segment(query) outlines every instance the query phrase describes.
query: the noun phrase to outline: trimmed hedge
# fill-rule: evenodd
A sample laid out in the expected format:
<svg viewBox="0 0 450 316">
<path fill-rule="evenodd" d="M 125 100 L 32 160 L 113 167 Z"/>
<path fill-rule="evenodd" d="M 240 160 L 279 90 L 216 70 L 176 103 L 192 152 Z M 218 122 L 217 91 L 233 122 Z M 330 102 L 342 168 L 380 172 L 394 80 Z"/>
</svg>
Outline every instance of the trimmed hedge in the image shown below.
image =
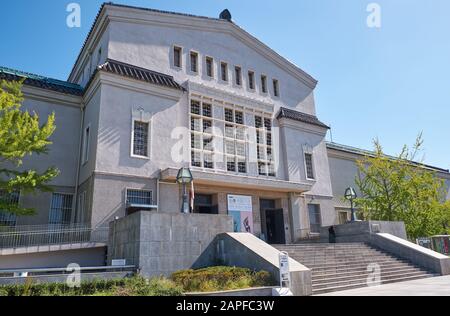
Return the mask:
<svg viewBox="0 0 450 316">
<path fill-rule="evenodd" d="M 275 285 L 274 281 L 269 273 L 265 271 L 256 272 L 245 268 L 218 266 L 196 270 L 184 270 L 173 273 L 171 279 L 178 285 L 182 287 L 185 292 L 205 292 L 222 291 Z"/>
<path fill-rule="evenodd" d="M 98 280 L 82 282 L 80 288 L 70 288 L 64 283 L 33 283 L 29 278 L 25 284 L 19 285 L 8 285 L 0 287 L 0 296 L 178 296 L 182 295 L 182 289 L 171 281 L 164 278 L 155 278 L 148 280 L 138 276 L 116 280 Z"/>
</svg>

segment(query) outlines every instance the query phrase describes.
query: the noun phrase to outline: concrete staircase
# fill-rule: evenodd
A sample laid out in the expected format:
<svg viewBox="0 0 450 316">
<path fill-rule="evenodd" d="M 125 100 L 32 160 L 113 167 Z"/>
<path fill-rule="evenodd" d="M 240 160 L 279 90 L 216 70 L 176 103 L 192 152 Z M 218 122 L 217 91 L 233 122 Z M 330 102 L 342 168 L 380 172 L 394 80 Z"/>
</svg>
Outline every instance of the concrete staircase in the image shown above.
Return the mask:
<svg viewBox="0 0 450 316">
<path fill-rule="evenodd" d="M 368 286 L 367 280 L 369 276 L 373 271 L 367 271 L 369 264 L 375 263 L 379 265 L 381 272 L 381 283 L 383 284 L 406 281 L 423 278 L 431 277 L 435 275 L 408 262 L 385 252 L 381 251 L 363 243 L 354 243 L 322 244 L 312 243 L 310 244 L 283 245 L 275 246 L 278 250 L 288 252 L 291 257 L 312 270 L 312 283 L 313 295 L 364 287 Z"/>
</svg>

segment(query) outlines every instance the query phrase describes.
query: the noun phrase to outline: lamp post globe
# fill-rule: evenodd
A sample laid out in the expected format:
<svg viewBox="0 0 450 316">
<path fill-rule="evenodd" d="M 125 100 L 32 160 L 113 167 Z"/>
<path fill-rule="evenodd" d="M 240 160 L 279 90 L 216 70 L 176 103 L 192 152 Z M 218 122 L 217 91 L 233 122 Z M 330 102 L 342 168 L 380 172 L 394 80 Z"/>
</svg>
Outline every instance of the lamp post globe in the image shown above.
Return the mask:
<svg viewBox="0 0 450 316">
<path fill-rule="evenodd" d="M 354 201 L 357 197 L 356 191 L 351 187 L 350 187 L 346 189 L 344 196 L 351 204 L 351 222 L 353 222 L 357 221 L 356 213 L 354 207 Z"/>
<path fill-rule="evenodd" d="M 193 180 L 193 176 L 191 170 L 188 168 L 181 168 L 178 172 L 177 177 L 176 179 L 177 183 L 181 184 L 183 188 L 183 196 L 181 212 L 185 214 L 190 214 L 186 185 L 191 183 Z"/>
</svg>

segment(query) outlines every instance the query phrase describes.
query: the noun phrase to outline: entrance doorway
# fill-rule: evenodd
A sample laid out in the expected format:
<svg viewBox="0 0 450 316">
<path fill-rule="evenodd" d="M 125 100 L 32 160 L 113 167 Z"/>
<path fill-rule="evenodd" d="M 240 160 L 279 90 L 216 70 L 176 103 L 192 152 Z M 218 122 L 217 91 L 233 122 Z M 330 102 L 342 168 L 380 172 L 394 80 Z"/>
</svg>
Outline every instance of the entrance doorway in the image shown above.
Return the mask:
<svg viewBox="0 0 450 316">
<path fill-rule="evenodd" d="M 275 200 L 260 200 L 260 206 L 262 215 L 264 219 L 265 225 L 265 231 L 262 231 L 265 233 L 266 239 L 269 244 L 286 244 L 285 236 L 284 221 L 283 209 L 275 209 L 276 205 Z"/>
<path fill-rule="evenodd" d="M 193 213 L 206 214 L 218 214 L 218 206 L 213 204 L 213 195 L 197 194 L 196 193 L 194 200 L 194 208 Z"/>
</svg>

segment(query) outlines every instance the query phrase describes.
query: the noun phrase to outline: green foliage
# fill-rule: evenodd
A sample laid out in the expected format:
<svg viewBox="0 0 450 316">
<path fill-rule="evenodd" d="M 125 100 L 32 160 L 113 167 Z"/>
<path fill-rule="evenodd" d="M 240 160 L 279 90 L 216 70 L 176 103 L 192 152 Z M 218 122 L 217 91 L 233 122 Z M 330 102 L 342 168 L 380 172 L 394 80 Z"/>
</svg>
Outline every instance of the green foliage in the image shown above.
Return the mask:
<svg viewBox="0 0 450 316">
<path fill-rule="evenodd" d="M 197 270 L 183 270 L 172 274 L 171 278 L 174 282 L 182 287 L 185 292 L 208 292 L 248 288 L 274 285 L 271 275 L 265 271 L 256 272 L 249 269 L 233 267 L 218 266 Z"/>
<path fill-rule="evenodd" d="M 27 170 L 22 166 L 24 158 L 33 154 L 47 154 L 50 143 L 49 138 L 53 133 L 55 129 L 55 117 L 54 113 L 48 116 L 46 122 L 40 125 L 39 116 L 35 113 L 20 110 L 24 99 L 21 91 L 22 83 L 16 82 L 0 81 L 0 191 L 11 193 L 16 191 L 20 191 L 26 193 L 32 193 L 38 191 L 49 191 L 50 189 L 47 184 L 50 180 L 57 176 L 59 172 L 56 168 L 51 167 L 41 173 L 35 170 Z M 19 215 L 30 215 L 35 212 L 31 209 L 26 209 L 10 203 L 6 197 L 0 195 L 0 209 Z"/>
<path fill-rule="evenodd" d="M 163 278 L 154 278 L 150 280 L 137 276 L 133 277 L 116 280 L 97 280 L 82 282 L 80 288 L 71 288 L 63 283 L 43 283 L 38 284 L 34 283 L 29 279 L 22 285 L 9 285 L 0 287 L 0 296 L 178 296 L 182 295 L 182 289 L 171 281 Z"/>
<path fill-rule="evenodd" d="M 450 218 L 450 202 L 445 202 L 446 188 L 444 180 L 438 178 L 435 172 L 426 167 L 420 162 L 416 161 L 416 157 L 419 153 L 423 144 L 422 136 L 419 135 L 412 149 L 405 146 L 397 157 L 389 157 L 385 155 L 378 140 L 374 141 L 375 153 L 374 157 L 368 156 L 358 161 L 359 175 L 356 179 L 357 186 L 362 194 L 356 201 L 358 208 L 363 211 L 364 218 L 374 220 L 401 221 L 405 222 L 408 236 L 414 238 L 446 233 L 450 232 L 449 228 Z"/>
</svg>

